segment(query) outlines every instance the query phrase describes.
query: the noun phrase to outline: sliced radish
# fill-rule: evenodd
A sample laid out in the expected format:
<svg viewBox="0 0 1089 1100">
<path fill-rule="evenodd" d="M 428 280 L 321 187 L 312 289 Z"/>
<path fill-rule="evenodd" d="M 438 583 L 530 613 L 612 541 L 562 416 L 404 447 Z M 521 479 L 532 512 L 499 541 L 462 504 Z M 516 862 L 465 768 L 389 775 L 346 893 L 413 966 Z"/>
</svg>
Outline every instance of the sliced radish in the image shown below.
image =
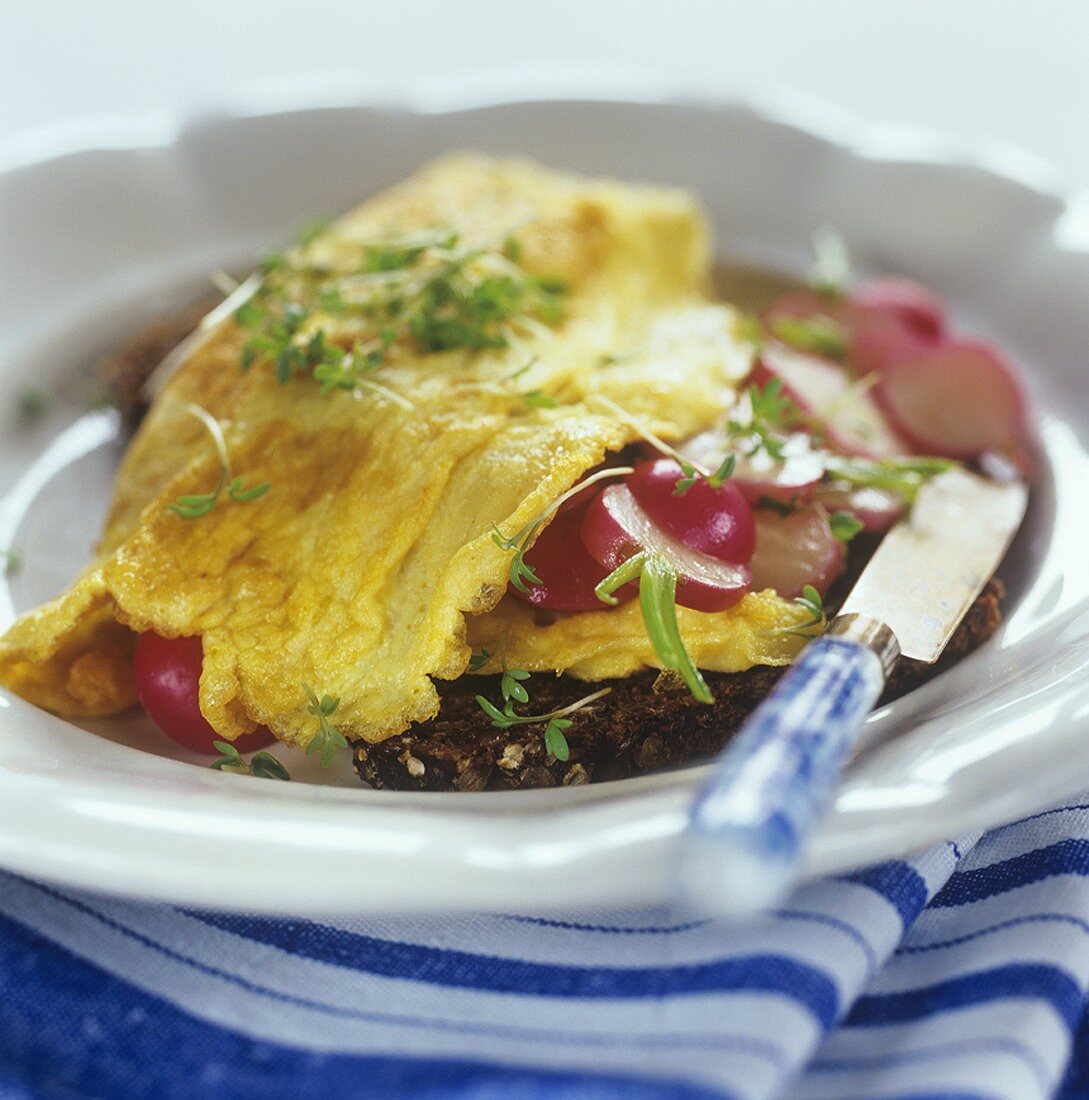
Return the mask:
<svg viewBox="0 0 1089 1100">
<path fill-rule="evenodd" d="M 867 532 L 878 533 L 886 530 L 905 512 L 905 501 L 900 495 L 890 491 L 870 486 L 853 487 L 845 482 L 838 482 L 819 492 L 818 500 L 828 513 L 847 512 L 855 516 Z"/>
<path fill-rule="evenodd" d="M 845 544 L 833 535 L 826 514 L 815 506 L 785 515 L 766 509 L 759 509 L 756 514 L 757 542 L 756 551 L 750 564 L 754 590 L 773 589 L 781 596 L 788 599 L 801 595 L 805 585 L 812 585 L 823 595 L 843 569 L 846 558 Z"/>
<path fill-rule="evenodd" d="M 692 550 L 735 564 L 744 564 L 752 555 L 755 544 L 755 533 L 752 510 L 739 489 L 729 480 L 716 488 L 700 476 L 682 493 L 678 493 L 678 482 L 687 475 L 673 458 L 659 458 L 638 464 L 625 481 L 639 505 L 660 528 Z"/>
<path fill-rule="evenodd" d="M 724 610 L 738 602 L 750 586 L 751 574 L 745 565 L 732 564 L 692 549 L 668 534 L 655 524 L 626 485 L 612 485 L 603 490 L 589 507 L 581 528 L 582 540 L 590 555 L 607 570 L 611 571 L 643 549 L 664 559 L 678 573 L 677 603 L 707 612 Z"/>
<path fill-rule="evenodd" d="M 982 341 L 956 340 L 897 363 L 884 372 L 875 393 L 878 400 L 899 431 L 922 451 L 967 460 L 988 451 L 1014 451 L 1019 448 L 1025 431 L 1025 397 L 1015 373 L 995 349 Z"/>
<path fill-rule="evenodd" d="M 908 450 L 904 440 L 894 431 L 869 392 L 858 384 L 845 368 L 818 357 L 802 353 L 775 343 L 765 346 L 753 377 L 757 380 L 777 377 L 782 380 L 785 394 L 824 426 L 831 446 L 842 453 L 878 458 L 902 454 Z"/>
<path fill-rule="evenodd" d="M 862 285 L 849 299 L 833 299 L 811 291 L 795 291 L 777 298 L 764 314 L 765 325 L 772 335 L 776 334 L 777 320 L 784 318 L 795 320 L 827 320 L 842 327 L 847 341 L 847 362 L 857 375 L 863 375 L 931 345 L 937 341 L 944 325 L 944 316 L 937 298 L 925 299 L 929 292 L 906 280 L 876 280 Z M 908 291 L 912 286 L 919 292 L 912 297 Z"/>
<path fill-rule="evenodd" d="M 708 468 L 717 469 L 729 452 L 735 454 L 735 464 L 729 480 L 752 505 L 768 499 L 792 506 L 809 502 L 824 473 L 822 458 L 812 450 L 812 438 L 804 433 L 794 433 L 785 440 L 782 450 L 783 459 L 774 459 L 763 448 L 752 455 L 745 455 L 745 441 L 728 440 L 722 432 L 710 431 L 695 437 L 681 448 L 682 454 Z"/>
<path fill-rule="evenodd" d="M 589 501 L 584 499 L 581 508 L 559 511 L 523 558 L 540 580 L 539 584 L 527 583 L 527 592 L 522 592 L 511 586 L 513 594 L 535 606 L 558 611 L 578 611 L 601 610 L 605 607 L 595 594 L 594 588 L 608 573 L 587 551 L 582 542 L 580 532 Z M 637 588 L 629 585 L 615 593 L 618 602 L 625 602 L 637 595 Z M 589 490 L 600 491 L 600 486 L 594 485 Z"/>
<path fill-rule="evenodd" d="M 876 309 L 855 308 L 851 325 L 849 364 L 858 377 L 885 370 L 891 364 L 918 353 L 934 345 L 935 341 L 921 333 L 899 314 Z"/>
<path fill-rule="evenodd" d="M 896 316 L 904 322 L 919 335 L 933 344 L 944 338 L 946 328 L 946 317 L 943 303 L 932 291 L 918 283 L 904 278 L 888 277 L 867 280 L 856 286 L 850 295 L 850 300 L 854 305 Z"/>
</svg>

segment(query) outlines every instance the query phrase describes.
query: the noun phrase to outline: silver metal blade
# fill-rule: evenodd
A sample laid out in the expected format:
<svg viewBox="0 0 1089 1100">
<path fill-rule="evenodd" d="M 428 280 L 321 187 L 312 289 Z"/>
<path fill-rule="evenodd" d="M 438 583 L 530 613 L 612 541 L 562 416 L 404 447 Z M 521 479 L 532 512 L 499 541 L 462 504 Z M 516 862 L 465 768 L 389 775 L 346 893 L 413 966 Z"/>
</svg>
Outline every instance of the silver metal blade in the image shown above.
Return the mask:
<svg viewBox="0 0 1089 1100">
<path fill-rule="evenodd" d="M 966 612 L 993 574 L 1023 518 L 1027 502 L 1027 486 L 1018 480 L 1000 484 L 955 467 L 923 485 L 908 517 L 887 534 L 842 607 L 840 614 L 859 613 L 889 625 L 898 639 L 903 656 L 929 663 L 936 661 Z"/>
</svg>

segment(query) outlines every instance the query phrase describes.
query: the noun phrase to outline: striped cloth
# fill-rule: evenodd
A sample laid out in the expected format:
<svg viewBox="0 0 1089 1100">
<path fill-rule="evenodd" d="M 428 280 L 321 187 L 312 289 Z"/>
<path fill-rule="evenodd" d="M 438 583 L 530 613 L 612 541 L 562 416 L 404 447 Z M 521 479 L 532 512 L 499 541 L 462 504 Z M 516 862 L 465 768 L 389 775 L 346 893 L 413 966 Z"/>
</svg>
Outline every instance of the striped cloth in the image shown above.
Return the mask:
<svg viewBox="0 0 1089 1100">
<path fill-rule="evenodd" d="M 4 875 L 0 903 L 0 1098 L 78 1097 L 327 1098 L 418 1096 L 433 1098 L 797 1098 L 801 1100 L 1089 1096 L 1089 1073 L 1075 1055 L 1089 977 L 1089 804 L 1089 796 L 990 833 L 802 888 L 785 908 L 743 927 L 680 921 L 666 911 L 570 915 L 509 913 L 450 919 L 299 920 L 240 916 L 110 900 Z"/>
</svg>

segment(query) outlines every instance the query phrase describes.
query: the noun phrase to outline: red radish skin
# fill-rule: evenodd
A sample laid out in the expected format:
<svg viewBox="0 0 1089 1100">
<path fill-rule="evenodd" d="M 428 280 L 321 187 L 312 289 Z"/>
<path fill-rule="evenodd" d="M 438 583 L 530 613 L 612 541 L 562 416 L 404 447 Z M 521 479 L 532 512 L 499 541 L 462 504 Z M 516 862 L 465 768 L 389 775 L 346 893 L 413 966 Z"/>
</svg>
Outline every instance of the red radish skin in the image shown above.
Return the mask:
<svg viewBox="0 0 1089 1100">
<path fill-rule="evenodd" d="M 895 427 L 921 452 L 971 460 L 987 451 L 1014 452 L 1020 449 L 1025 434 L 1026 400 L 1015 372 L 992 346 L 981 341 L 957 339 L 891 366 L 882 376 L 875 395 Z"/>
<path fill-rule="evenodd" d="M 783 384 L 783 394 L 824 426 L 831 447 L 841 453 L 873 458 L 882 458 L 907 453 L 909 449 L 905 441 L 891 426 L 870 392 L 858 389 L 855 378 L 845 368 L 829 361 L 772 343 L 766 346 L 753 374 L 756 384 L 763 386 L 772 378 L 779 377 Z"/>
<path fill-rule="evenodd" d="M 595 596 L 594 588 L 608 573 L 587 551 L 581 540 L 580 532 L 585 514 L 591 501 L 580 494 L 581 507 L 559 511 L 523 558 L 540 579 L 539 586 L 527 582 L 528 591 L 523 593 L 512 586 L 510 592 L 534 606 L 557 611 L 579 611 L 606 610 L 606 605 Z M 628 585 L 613 594 L 619 602 L 626 602 L 637 594 L 636 586 Z M 601 492 L 601 485 L 587 486 L 587 493 Z"/>
<path fill-rule="evenodd" d="M 791 599 L 801 595 L 806 585 L 811 585 L 823 595 L 843 570 L 846 559 L 846 545 L 832 534 L 826 514 L 815 506 L 786 515 L 780 515 L 768 509 L 758 509 L 756 516 L 757 538 L 756 552 L 750 564 L 754 590 L 773 589 L 783 598 Z"/>
<path fill-rule="evenodd" d="M 676 494 L 677 483 L 687 475 L 673 458 L 659 458 L 638 464 L 625 481 L 638 503 L 656 525 L 691 549 L 726 562 L 742 564 L 751 558 L 755 545 L 755 531 L 751 507 L 730 479 L 716 489 L 701 477 L 681 495 Z"/>
<path fill-rule="evenodd" d="M 639 551 L 645 550 L 662 556 L 678 574 L 677 603 L 706 612 L 722 611 L 737 603 L 751 586 L 751 575 L 747 566 L 729 563 L 692 549 L 669 535 L 653 522 L 626 485 L 613 485 L 603 490 L 588 509 L 581 530 L 583 542 L 589 552 L 606 570 L 611 571 Z"/>
<path fill-rule="evenodd" d="M 134 678 L 138 696 L 146 711 L 164 733 L 179 744 L 198 753 L 217 754 L 212 741 L 226 740 L 211 727 L 199 709 L 199 682 L 202 669 L 203 649 L 200 637 L 165 638 L 147 631 L 138 637 L 133 663 Z M 262 748 L 275 740 L 270 731 L 262 727 L 233 741 L 234 748 L 243 753 Z"/>
<path fill-rule="evenodd" d="M 905 278 L 887 277 L 862 281 L 850 294 L 850 302 L 863 308 L 896 316 L 920 336 L 931 343 L 936 343 L 945 338 L 947 325 L 944 306 L 938 296 L 921 284 Z"/>
<path fill-rule="evenodd" d="M 819 493 L 818 500 L 828 513 L 847 512 L 855 516 L 867 533 L 881 533 L 893 525 L 905 511 L 905 503 L 902 497 L 895 493 L 874 487 L 866 486 L 855 487 L 842 483 L 840 487 L 832 487 Z"/>
</svg>

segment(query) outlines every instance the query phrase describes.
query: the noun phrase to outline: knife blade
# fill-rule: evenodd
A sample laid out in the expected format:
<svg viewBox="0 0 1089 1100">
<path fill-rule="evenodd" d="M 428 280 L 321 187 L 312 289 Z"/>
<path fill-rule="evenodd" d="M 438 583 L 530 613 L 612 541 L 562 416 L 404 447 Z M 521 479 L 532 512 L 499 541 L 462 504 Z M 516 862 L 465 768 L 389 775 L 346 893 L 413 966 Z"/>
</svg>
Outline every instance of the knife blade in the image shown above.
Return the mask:
<svg viewBox="0 0 1089 1100">
<path fill-rule="evenodd" d="M 955 466 L 923 485 L 908 517 L 888 532 L 841 608 L 840 616 L 863 615 L 888 626 L 896 638 L 902 656 L 932 664 L 938 659 L 962 619 L 997 568 L 1024 516 L 1029 492 L 1023 481 L 998 482 Z"/>
<path fill-rule="evenodd" d="M 794 881 L 809 834 L 831 801 L 838 779 L 866 717 L 878 699 L 900 654 L 929 663 L 936 661 L 965 614 L 999 564 L 1023 518 L 1028 500 L 1027 486 L 1019 480 L 992 480 L 953 466 L 921 487 L 909 515 L 887 534 L 825 634 L 810 644 L 720 757 L 691 810 L 677 862 L 678 887 L 683 900 L 700 912 L 718 915 L 749 913 L 777 903 Z"/>
</svg>

